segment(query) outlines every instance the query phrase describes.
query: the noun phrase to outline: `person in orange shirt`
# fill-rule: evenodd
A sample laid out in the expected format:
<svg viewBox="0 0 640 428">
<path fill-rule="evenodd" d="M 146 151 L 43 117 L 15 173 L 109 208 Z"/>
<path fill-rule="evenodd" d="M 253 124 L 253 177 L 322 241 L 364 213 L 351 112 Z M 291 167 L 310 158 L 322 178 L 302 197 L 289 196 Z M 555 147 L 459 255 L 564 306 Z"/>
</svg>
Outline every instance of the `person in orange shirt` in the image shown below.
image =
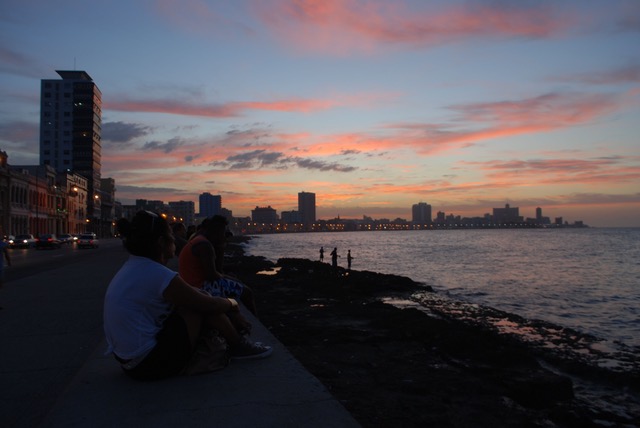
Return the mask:
<svg viewBox="0 0 640 428">
<path fill-rule="evenodd" d="M 235 278 L 222 273 L 219 261 L 224 254 L 219 254 L 223 249 L 219 244 L 225 241 L 227 221 L 223 216 L 214 216 L 204 220 L 196 233 L 187 243 L 180 253 L 179 260 L 179 273 L 190 285 L 203 290 L 214 296 L 240 299 L 252 314 L 257 315 L 257 312 L 253 292 L 249 287 Z"/>
</svg>

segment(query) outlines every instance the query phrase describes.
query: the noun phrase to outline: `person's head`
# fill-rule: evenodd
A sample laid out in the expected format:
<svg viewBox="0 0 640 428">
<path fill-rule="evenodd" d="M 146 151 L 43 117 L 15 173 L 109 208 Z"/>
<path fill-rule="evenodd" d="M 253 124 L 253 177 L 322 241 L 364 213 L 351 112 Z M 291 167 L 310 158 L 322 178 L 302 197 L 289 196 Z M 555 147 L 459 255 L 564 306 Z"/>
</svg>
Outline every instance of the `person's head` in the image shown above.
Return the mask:
<svg viewBox="0 0 640 428">
<path fill-rule="evenodd" d="M 226 232 L 228 223 L 227 219 L 223 216 L 219 215 L 214 215 L 214 216 L 207 218 L 202 222 L 201 227 L 202 232 L 209 240 L 217 242 L 224 242 L 226 239 Z"/>
<path fill-rule="evenodd" d="M 167 221 L 161 216 L 153 212 L 142 210 L 138 211 L 131 222 L 125 219 L 119 221 L 117 225 L 119 232 L 124 238 L 124 246 L 130 253 L 137 256 L 146 257 L 156 261 L 162 262 L 167 260 L 172 257 L 175 250 L 175 245 L 173 233 Z"/>
<path fill-rule="evenodd" d="M 176 222 L 171 224 L 171 226 L 174 236 L 179 237 L 185 238 L 187 234 L 187 230 L 184 224 L 180 222 Z"/>
</svg>

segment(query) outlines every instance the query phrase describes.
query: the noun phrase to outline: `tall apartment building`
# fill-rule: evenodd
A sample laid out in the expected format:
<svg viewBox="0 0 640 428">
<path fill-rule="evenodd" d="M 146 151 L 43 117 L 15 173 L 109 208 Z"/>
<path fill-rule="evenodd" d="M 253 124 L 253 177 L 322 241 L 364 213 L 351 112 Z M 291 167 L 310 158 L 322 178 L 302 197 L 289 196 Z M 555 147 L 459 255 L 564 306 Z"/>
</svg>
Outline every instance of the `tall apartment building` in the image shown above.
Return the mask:
<svg viewBox="0 0 640 428">
<path fill-rule="evenodd" d="M 298 210 L 301 222 L 306 228 L 310 228 L 312 224 L 316 221 L 316 194 L 308 192 L 299 192 L 298 195 Z"/>
<path fill-rule="evenodd" d="M 57 172 L 74 172 L 83 176 L 88 180 L 87 217 L 100 219 L 101 142 L 101 92 L 86 71 L 68 71 L 56 70 L 62 79 L 45 79 L 41 81 L 40 152 L 40 164 L 52 166 Z"/>
<path fill-rule="evenodd" d="M 412 220 L 413 224 L 418 225 L 430 225 L 432 222 L 432 208 L 429 204 L 422 202 L 412 205 Z"/>
<path fill-rule="evenodd" d="M 214 215 L 218 215 L 222 213 L 221 199 L 221 195 L 213 195 L 209 192 L 205 192 L 199 195 L 199 213 L 200 217 L 210 217 Z"/>
</svg>

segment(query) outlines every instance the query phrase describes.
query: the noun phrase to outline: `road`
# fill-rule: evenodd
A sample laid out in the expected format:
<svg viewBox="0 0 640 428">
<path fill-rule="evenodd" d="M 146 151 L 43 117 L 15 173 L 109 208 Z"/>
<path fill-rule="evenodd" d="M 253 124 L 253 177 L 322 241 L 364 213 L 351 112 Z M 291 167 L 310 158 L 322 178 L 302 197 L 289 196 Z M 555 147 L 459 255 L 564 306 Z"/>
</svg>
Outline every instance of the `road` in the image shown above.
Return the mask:
<svg viewBox="0 0 640 428">
<path fill-rule="evenodd" d="M 42 273 L 49 270 L 65 266 L 69 266 L 82 261 L 88 258 L 97 257 L 109 253 L 109 250 L 123 246 L 121 240 L 113 238 L 100 240 L 100 247 L 95 249 L 85 248 L 78 248 L 76 244 L 65 244 L 59 249 L 45 249 L 39 250 L 35 248 L 14 248 L 8 250 L 12 261 L 12 266 L 5 269 L 5 281 L 7 282 L 37 273 Z"/>
<path fill-rule="evenodd" d="M 4 427 L 37 427 L 55 403 L 57 398 L 103 339 L 102 320 L 102 305 L 105 292 L 109 282 L 128 256 L 119 239 L 100 240 L 100 249 L 78 249 L 73 246 L 53 250 L 9 249 L 13 266 L 6 269 L 4 287 L 0 289 L 0 361 L 0 424 Z"/>
</svg>

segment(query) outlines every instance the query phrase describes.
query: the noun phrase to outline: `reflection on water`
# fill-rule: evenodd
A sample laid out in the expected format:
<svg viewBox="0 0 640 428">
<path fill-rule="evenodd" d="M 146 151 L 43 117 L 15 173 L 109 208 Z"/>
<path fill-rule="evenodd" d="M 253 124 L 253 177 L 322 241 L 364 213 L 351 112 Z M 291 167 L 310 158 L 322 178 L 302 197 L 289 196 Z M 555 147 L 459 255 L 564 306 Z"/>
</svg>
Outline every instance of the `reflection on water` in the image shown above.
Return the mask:
<svg viewBox="0 0 640 428">
<path fill-rule="evenodd" d="M 276 267 L 265 270 L 259 271 L 256 273 L 259 275 L 266 275 L 268 276 L 275 275 L 279 272 L 281 268 L 279 267 Z"/>
</svg>

